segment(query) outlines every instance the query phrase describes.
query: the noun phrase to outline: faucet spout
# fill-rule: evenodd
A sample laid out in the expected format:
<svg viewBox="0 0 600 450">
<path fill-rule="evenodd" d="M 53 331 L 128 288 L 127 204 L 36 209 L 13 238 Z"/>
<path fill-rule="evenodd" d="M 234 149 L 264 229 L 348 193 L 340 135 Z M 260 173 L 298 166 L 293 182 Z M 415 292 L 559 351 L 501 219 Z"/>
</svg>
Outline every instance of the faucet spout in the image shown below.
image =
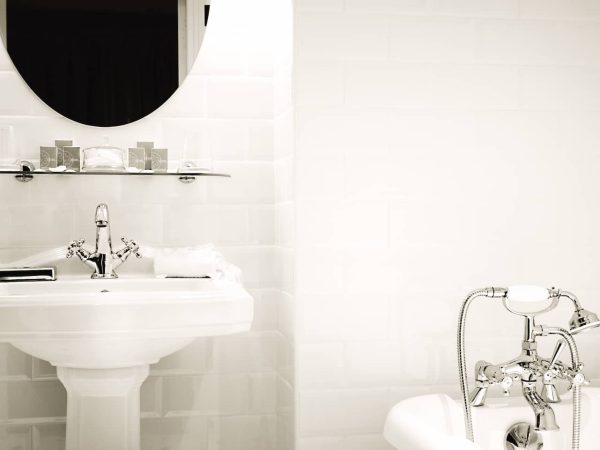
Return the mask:
<svg viewBox="0 0 600 450">
<path fill-rule="evenodd" d="M 109 225 L 109 218 L 108 207 L 106 204 L 102 203 L 96 207 L 95 222 L 97 227 L 105 227 Z"/>
<path fill-rule="evenodd" d="M 111 266 L 109 259 L 110 259 L 113 252 L 112 247 L 108 207 L 106 204 L 102 203 L 97 206 L 95 215 L 96 231 L 96 256 L 103 266 Z M 112 274 L 113 267 L 108 267 L 104 273 L 108 272 Z"/>
<path fill-rule="evenodd" d="M 536 383 L 533 381 L 523 381 L 522 384 L 524 397 L 531 407 L 535 415 L 535 429 L 539 431 L 547 431 L 558 430 L 559 428 L 556 422 L 554 411 L 549 405 L 538 393 L 536 389 Z"/>
</svg>

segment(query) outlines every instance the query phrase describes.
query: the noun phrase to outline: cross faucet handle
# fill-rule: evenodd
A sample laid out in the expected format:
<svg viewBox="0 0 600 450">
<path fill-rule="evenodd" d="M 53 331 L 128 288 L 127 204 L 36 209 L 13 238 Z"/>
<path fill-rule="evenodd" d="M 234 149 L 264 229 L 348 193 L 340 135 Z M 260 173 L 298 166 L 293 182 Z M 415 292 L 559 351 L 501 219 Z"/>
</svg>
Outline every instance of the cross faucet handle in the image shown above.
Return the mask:
<svg viewBox="0 0 600 450">
<path fill-rule="evenodd" d="M 85 238 L 80 240 L 72 240 L 67 249 L 66 258 L 68 259 L 74 256 L 76 251 L 77 250 L 81 248 L 85 242 Z"/>
<path fill-rule="evenodd" d="M 509 376 L 507 376 L 503 378 L 503 379 L 500 383 L 501 386 L 503 390 L 504 396 L 509 396 L 511 387 L 513 384 L 513 378 Z"/>
<path fill-rule="evenodd" d="M 589 384 L 589 382 L 585 377 L 585 375 L 581 372 L 577 372 L 572 378 L 572 386 L 580 386 Z"/>
<path fill-rule="evenodd" d="M 135 255 L 138 259 L 143 257 L 139 251 L 139 245 L 135 240 L 131 240 L 125 237 L 122 237 L 121 240 L 125 245 L 127 249 L 131 250 Z"/>
</svg>

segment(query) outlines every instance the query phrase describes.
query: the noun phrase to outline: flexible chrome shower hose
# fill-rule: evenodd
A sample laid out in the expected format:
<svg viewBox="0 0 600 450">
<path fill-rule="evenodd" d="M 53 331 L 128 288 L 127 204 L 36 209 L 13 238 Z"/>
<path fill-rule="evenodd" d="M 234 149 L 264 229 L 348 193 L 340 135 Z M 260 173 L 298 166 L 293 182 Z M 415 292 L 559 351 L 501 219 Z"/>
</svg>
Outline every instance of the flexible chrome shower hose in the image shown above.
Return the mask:
<svg viewBox="0 0 600 450">
<path fill-rule="evenodd" d="M 572 445 L 572 450 L 579 450 L 580 445 L 581 421 L 581 388 L 579 384 L 574 384 L 573 389 L 573 396 L 572 400 L 573 404 L 573 422 Z M 565 329 L 557 327 L 543 327 L 543 330 L 549 334 L 555 334 L 561 336 L 568 344 L 571 355 L 572 367 L 578 370 L 580 363 L 578 351 L 575 341 L 571 334 Z"/>
<path fill-rule="evenodd" d="M 466 298 L 463 303 L 460 311 L 457 336 L 457 350 L 459 362 L 459 372 L 460 384 L 463 400 L 465 431 L 467 439 L 474 441 L 471 406 L 469 399 L 468 380 L 466 370 L 465 339 L 465 329 L 468 309 L 472 301 L 478 297 L 488 297 L 490 292 L 488 288 L 472 291 Z"/>
</svg>

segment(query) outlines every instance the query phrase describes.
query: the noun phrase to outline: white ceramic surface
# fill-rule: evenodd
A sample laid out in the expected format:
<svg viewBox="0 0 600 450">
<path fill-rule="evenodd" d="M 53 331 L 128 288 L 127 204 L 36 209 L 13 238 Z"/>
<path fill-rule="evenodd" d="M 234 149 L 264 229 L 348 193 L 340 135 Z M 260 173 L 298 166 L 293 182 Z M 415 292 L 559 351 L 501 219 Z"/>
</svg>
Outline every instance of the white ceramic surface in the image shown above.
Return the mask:
<svg viewBox="0 0 600 450">
<path fill-rule="evenodd" d="M 188 344 L 196 337 L 221 335 L 248 330 L 253 319 L 253 300 L 245 290 L 236 284 L 208 279 L 179 279 L 121 278 L 114 280 L 96 280 L 74 278 L 51 282 L 15 283 L 0 284 L 0 341 L 9 342 L 25 352 L 61 367 L 88 368 L 94 369 L 127 367 L 153 363 Z"/>
<path fill-rule="evenodd" d="M 47 360 L 57 367 L 57 375 L 68 391 L 66 450 L 140 450 L 140 388 L 149 371 L 149 365 L 187 345 L 197 337 L 229 334 L 249 330 L 253 317 L 253 299 L 240 285 L 209 279 L 179 279 L 123 278 L 108 280 L 74 278 L 51 282 L 0 283 L 0 342 L 8 342 L 31 355 Z"/>
<path fill-rule="evenodd" d="M 442 394 L 429 395 L 410 398 L 397 404 L 389 413 L 385 425 L 384 434 L 387 441 L 400 450 L 505 450 L 504 439 L 507 431 L 514 423 L 521 422 L 533 423 L 533 412 L 523 398 L 516 393 L 510 398 L 489 398 L 485 407 L 473 408 L 473 418 L 476 446 L 464 438 L 464 426 L 461 402 Z M 581 450 L 597 450 L 600 440 L 600 429 L 597 425 L 600 421 L 600 388 L 587 386 L 582 389 Z M 543 432 L 544 450 L 569 450 L 572 431 L 572 405 L 569 394 L 565 394 L 561 403 L 552 405 L 560 431 Z"/>
</svg>

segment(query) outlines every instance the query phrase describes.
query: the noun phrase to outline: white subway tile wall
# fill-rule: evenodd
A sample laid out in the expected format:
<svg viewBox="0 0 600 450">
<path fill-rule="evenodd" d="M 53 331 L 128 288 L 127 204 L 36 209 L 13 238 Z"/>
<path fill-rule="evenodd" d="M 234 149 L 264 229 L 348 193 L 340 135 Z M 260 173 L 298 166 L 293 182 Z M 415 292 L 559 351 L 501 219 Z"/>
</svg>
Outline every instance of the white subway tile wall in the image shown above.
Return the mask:
<svg viewBox="0 0 600 450">
<path fill-rule="evenodd" d="M 280 17 L 275 26 L 277 30 L 278 41 L 275 47 L 274 100 L 273 158 L 274 164 L 274 223 L 273 236 L 275 247 L 274 270 L 278 288 L 274 295 L 277 295 L 277 328 L 281 334 L 278 338 L 276 362 L 278 372 L 276 406 L 278 416 L 275 449 L 280 450 L 291 450 L 295 449 L 296 430 L 295 353 L 295 275 L 294 270 L 295 234 L 294 143 L 294 116 L 292 92 L 292 61 L 293 17 L 292 2 L 276 1 L 273 11 L 273 17 Z"/>
<path fill-rule="evenodd" d="M 276 211 L 282 228 L 278 236 L 290 236 L 286 228 L 292 221 L 275 203 L 274 156 L 276 85 L 280 93 L 290 86 L 291 29 L 279 29 L 278 18 L 291 22 L 291 9 L 270 0 L 251 2 L 231 0 L 214 3 L 208 32 L 197 63 L 179 91 L 158 111 L 137 123 L 107 130 L 78 125 L 57 115 L 35 97 L 13 68 L 3 46 L 0 50 L 0 124 L 13 124 L 22 158 L 36 160 L 40 146 L 59 138 L 71 138 L 82 147 L 98 144 L 106 134 L 112 144 L 126 148 L 141 140 L 151 140 L 169 149 L 171 162 L 211 156 L 215 170 L 231 173 L 232 179 L 198 180 L 190 186 L 171 179 L 39 178 L 23 185 L 6 176 L 0 179 L 0 262 L 7 262 L 40 250 L 66 245 L 73 238 L 85 238 L 93 242 L 93 211 L 98 202 L 109 203 L 114 234 L 138 239 L 143 245 L 174 246 L 212 243 L 244 271 L 244 282 L 256 301 L 256 317 L 251 333 L 231 337 L 202 339 L 151 367 L 151 375 L 142 387 L 142 450 L 286 450 L 276 441 L 292 444 L 293 426 L 290 419 L 292 407 L 288 346 L 281 344 L 291 336 L 288 325 L 285 336 L 279 329 L 279 311 L 284 303 L 282 287 L 274 269 L 281 245 L 275 242 Z M 51 364 L 32 358 L 8 345 L 0 345 L 0 450 L 64 450 L 66 394 Z M 290 142 L 292 127 L 277 114 L 279 142 Z M 151 262 L 142 259 L 123 266 L 123 273 L 151 270 Z M 86 268 L 74 261 L 59 263 L 59 272 L 86 273 Z M 288 67 L 286 82 L 280 69 L 275 81 L 275 56 L 282 67 Z M 291 100 L 282 98 L 287 112 L 291 116 Z M 273 33 L 289 34 L 284 44 Z"/>
<path fill-rule="evenodd" d="M 278 180 L 281 191 L 293 191 L 296 335 L 297 450 L 389 450 L 382 438 L 383 418 L 392 405 L 405 397 L 432 392 L 457 393 L 455 330 L 460 299 L 473 287 L 524 283 L 562 286 L 577 292 L 591 309 L 600 309 L 597 285 L 600 207 L 595 200 L 600 166 L 600 3 L 593 1 L 548 0 L 295 0 L 294 85 L 295 148 L 292 187 Z M 471 314 L 495 319 L 481 324 L 470 323 L 468 359 L 507 360 L 515 355 L 514 337 L 520 335 L 521 321 L 505 312 L 499 304 L 476 305 Z M 589 376 L 600 379 L 600 369 L 594 358 L 594 335 L 579 339 Z M 565 325 L 568 307 L 548 317 L 548 322 Z"/>
</svg>

